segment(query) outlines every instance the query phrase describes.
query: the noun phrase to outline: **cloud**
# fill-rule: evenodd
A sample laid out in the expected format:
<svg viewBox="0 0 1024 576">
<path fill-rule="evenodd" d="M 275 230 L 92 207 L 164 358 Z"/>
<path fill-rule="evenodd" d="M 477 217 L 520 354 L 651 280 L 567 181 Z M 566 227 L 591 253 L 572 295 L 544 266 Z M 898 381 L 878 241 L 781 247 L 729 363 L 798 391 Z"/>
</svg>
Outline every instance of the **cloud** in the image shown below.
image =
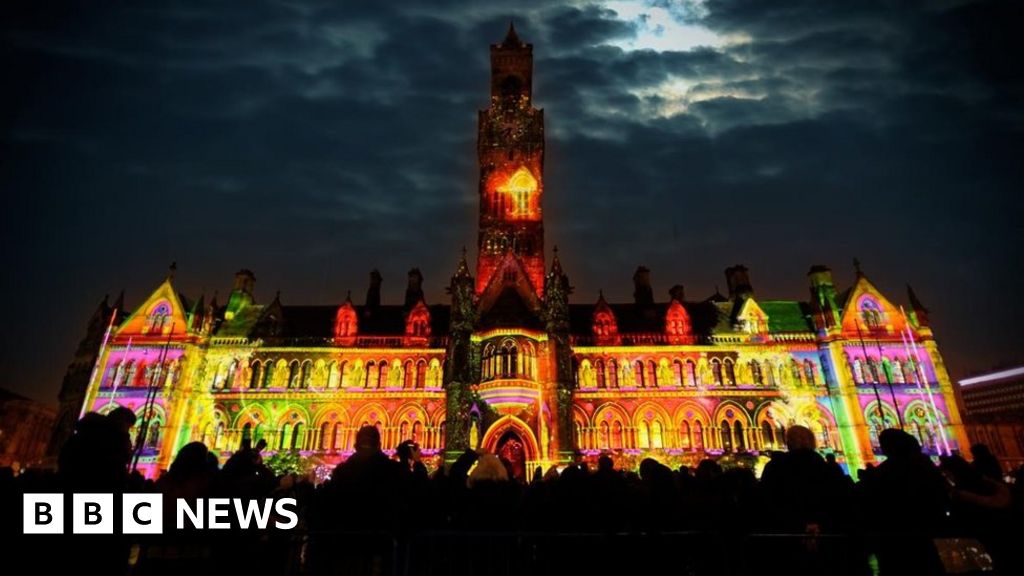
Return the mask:
<svg viewBox="0 0 1024 576">
<path fill-rule="evenodd" d="M 1022 87 L 1016 2 L 921 3 L 722 0 L 675 2 L 445 2 L 251 2 L 246 5 L 137 3 L 88 8 L 8 7 L 0 37 L 11 88 L 1 95 L 5 111 L 0 183 L 14 195 L 3 221 L 7 257 L 3 296 L 20 305 L 3 344 L 3 364 L 18 381 L 42 381 L 51 396 L 61 369 L 40 367 L 72 350 L 81 324 L 100 294 L 126 286 L 136 300 L 160 278 L 168 260 L 178 260 L 185 289 L 225 292 L 231 272 L 244 265 L 257 270 L 262 295 L 279 286 L 288 301 L 337 301 L 348 287 L 359 292 L 371 267 L 383 269 L 386 294 L 398 298 L 405 270 L 417 265 L 425 272 L 428 298 L 439 302 L 461 246 L 475 242 L 477 173 L 475 164 L 476 112 L 488 103 L 488 45 L 501 40 L 511 19 L 522 37 L 535 44 L 535 104 L 545 109 L 548 137 L 545 210 L 549 243 L 559 243 L 580 298 L 591 298 L 601 286 L 615 298 L 629 298 L 631 268 L 645 262 L 659 284 L 686 283 L 693 296 L 712 291 L 722 267 L 744 259 L 763 293 L 776 297 L 802 297 L 806 267 L 821 261 L 837 266 L 857 254 L 883 287 L 897 291 L 910 279 L 932 306 L 954 367 L 961 370 L 1011 354 L 1002 343 L 1021 321 L 1020 306 L 1006 312 L 998 295 L 1024 288 L 1024 275 L 1004 264 L 1021 260 L 1014 229 L 1021 216 Z M 24 351 L 27 341 L 46 348 L 45 363 Z M 77 279 L 73 286 L 53 281 L 54 271 Z"/>
</svg>

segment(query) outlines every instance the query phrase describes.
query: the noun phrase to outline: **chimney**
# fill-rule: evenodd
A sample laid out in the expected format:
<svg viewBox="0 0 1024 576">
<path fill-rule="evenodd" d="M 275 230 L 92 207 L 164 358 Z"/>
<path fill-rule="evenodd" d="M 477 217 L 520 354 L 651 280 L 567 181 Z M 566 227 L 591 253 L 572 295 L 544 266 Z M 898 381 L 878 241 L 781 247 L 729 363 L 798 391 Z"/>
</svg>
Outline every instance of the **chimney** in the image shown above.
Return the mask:
<svg viewBox="0 0 1024 576">
<path fill-rule="evenodd" d="M 254 303 L 254 295 L 255 277 L 252 271 L 244 269 L 237 272 L 235 275 L 233 286 L 225 312 L 224 318 L 229 321 L 244 308 Z"/>
<path fill-rule="evenodd" d="M 381 291 L 382 277 L 378 270 L 375 269 L 370 272 L 370 284 L 367 293 L 365 305 L 369 309 L 376 309 L 380 307 L 381 301 Z"/>
<path fill-rule="evenodd" d="M 413 268 L 408 273 L 408 282 L 405 296 L 404 307 L 408 310 L 414 308 L 419 301 L 424 299 L 422 287 L 423 276 L 418 268 Z"/>
<path fill-rule="evenodd" d="M 683 285 L 678 284 L 673 286 L 669 291 L 670 299 L 673 299 L 683 304 L 685 294 Z"/>
<path fill-rule="evenodd" d="M 641 306 L 649 306 L 654 303 L 653 292 L 651 285 L 649 269 L 643 266 L 639 266 L 633 276 L 634 288 L 634 300 L 636 305 Z"/>
<path fill-rule="evenodd" d="M 808 272 L 808 276 L 812 289 L 834 288 L 834 285 L 830 268 L 824 265 L 813 265 Z"/>
<path fill-rule="evenodd" d="M 746 298 L 753 296 L 753 290 L 749 280 L 748 271 L 746 267 L 742 265 L 735 265 L 725 270 L 729 299 Z"/>
<path fill-rule="evenodd" d="M 254 291 L 255 277 L 252 271 L 244 269 L 237 272 L 234 280 L 233 291 L 241 292 L 252 296 Z"/>
</svg>

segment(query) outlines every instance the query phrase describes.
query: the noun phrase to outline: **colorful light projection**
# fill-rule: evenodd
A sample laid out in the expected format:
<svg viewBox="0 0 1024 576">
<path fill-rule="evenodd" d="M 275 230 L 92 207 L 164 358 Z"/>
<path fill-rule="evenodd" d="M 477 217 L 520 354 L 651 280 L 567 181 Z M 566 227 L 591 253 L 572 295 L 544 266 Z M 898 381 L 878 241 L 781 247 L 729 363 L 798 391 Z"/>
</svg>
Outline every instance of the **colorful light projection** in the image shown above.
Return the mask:
<svg viewBox="0 0 1024 576">
<path fill-rule="evenodd" d="M 538 181 L 526 167 L 521 166 L 510 176 L 504 178 L 504 174 L 496 175 L 493 179 L 501 183 L 493 188 L 498 193 L 495 198 L 497 202 L 497 212 L 505 218 L 512 220 L 539 220 L 540 216 Z"/>
</svg>

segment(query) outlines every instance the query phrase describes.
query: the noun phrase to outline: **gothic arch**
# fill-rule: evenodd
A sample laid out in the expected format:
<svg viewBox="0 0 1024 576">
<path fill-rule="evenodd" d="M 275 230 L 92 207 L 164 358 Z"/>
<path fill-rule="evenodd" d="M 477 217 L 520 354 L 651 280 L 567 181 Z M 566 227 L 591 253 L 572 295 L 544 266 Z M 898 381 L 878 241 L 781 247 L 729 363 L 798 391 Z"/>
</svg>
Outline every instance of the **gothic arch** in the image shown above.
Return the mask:
<svg viewBox="0 0 1024 576">
<path fill-rule="evenodd" d="M 374 402 L 361 407 L 356 413 L 352 421 L 354 426 L 361 427 L 364 422 L 373 426 L 376 422 L 380 422 L 383 428 L 390 426 L 390 416 L 381 404 Z"/>
<path fill-rule="evenodd" d="M 525 457 L 526 461 L 535 461 L 540 453 L 538 441 L 530 427 L 523 420 L 511 415 L 505 415 L 492 424 L 484 435 L 481 444 L 484 449 L 492 453 L 497 453 L 497 443 L 506 432 L 513 431 L 521 438 L 524 444 Z"/>
</svg>

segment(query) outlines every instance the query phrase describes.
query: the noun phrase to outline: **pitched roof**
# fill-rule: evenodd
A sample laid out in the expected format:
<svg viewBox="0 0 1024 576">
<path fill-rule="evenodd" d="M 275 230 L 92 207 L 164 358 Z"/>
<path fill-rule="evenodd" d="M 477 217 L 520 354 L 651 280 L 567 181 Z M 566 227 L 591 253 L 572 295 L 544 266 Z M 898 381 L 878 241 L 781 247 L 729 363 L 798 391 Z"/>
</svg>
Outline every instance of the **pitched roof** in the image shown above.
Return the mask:
<svg viewBox="0 0 1024 576">
<path fill-rule="evenodd" d="M 812 311 L 809 303 L 796 301 L 763 301 L 758 303 L 768 317 L 769 332 L 773 333 L 792 332 L 814 332 L 814 327 L 812 316 Z"/>
<path fill-rule="evenodd" d="M 215 334 L 219 337 L 245 336 L 250 337 L 276 337 L 284 339 L 328 339 L 334 337 L 334 324 L 339 305 L 281 305 L 281 316 L 277 321 L 278 333 L 272 333 L 260 323 L 268 306 L 254 305 L 244 307 L 232 320 L 225 320 Z M 359 324 L 358 335 L 404 336 L 407 311 L 403 305 L 382 305 L 377 307 L 355 306 Z M 450 307 L 446 305 L 429 305 L 432 334 L 438 335 L 447 333 L 450 313 Z"/>
</svg>

